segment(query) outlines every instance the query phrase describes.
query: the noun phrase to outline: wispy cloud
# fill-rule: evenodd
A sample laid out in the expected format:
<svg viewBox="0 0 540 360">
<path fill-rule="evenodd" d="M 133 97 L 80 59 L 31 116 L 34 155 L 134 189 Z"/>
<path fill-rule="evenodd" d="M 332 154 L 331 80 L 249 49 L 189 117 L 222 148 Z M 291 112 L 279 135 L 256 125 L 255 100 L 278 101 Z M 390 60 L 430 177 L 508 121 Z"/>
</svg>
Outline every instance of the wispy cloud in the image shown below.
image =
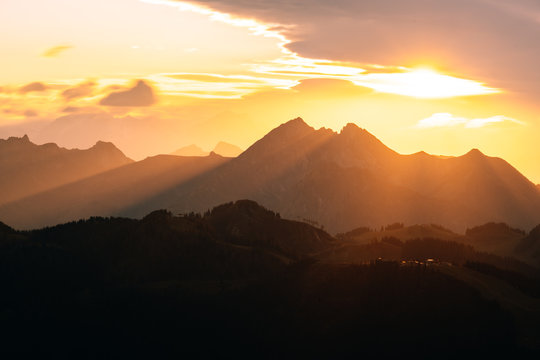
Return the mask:
<svg viewBox="0 0 540 360">
<path fill-rule="evenodd" d="M 92 93 L 96 85 L 96 83 L 92 81 L 88 81 L 79 84 L 73 87 L 71 87 L 67 89 L 62 92 L 62 96 L 67 100 L 70 100 L 83 97 L 90 96 Z"/>
<path fill-rule="evenodd" d="M 515 119 L 501 115 L 498 115 L 486 118 L 476 118 L 472 119 L 461 117 L 448 113 L 435 113 L 429 117 L 421 120 L 414 127 L 423 129 L 427 128 L 450 127 L 462 125 L 466 128 L 480 128 L 490 124 L 506 122 L 510 122 L 522 125 L 525 125 L 525 123 Z"/>
<path fill-rule="evenodd" d="M 60 46 L 55 46 L 48 49 L 42 53 L 42 57 L 52 58 L 56 57 L 60 55 L 64 52 L 74 47 L 71 45 L 58 45 Z"/>
<path fill-rule="evenodd" d="M 234 26 L 246 28 L 255 35 L 278 39 L 277 45 L 283 55 L 277 59 L 251 64 L 251 71 L 256 73 L 288 80 L 298 80 L 309 78 L 325 78 L 347 80 L 358 86 L 367 87 L 382 93 L 396 94 L 418 98 L 447 98 L 459 96 L 485 95 L 499 93 L 499 89 L 487 86 L 482 82 L 440 73 L 433 70 L 408 68 L 400 66 L 390 65 L 385 66 L 355 62 L 330 60 L 303 56 L 289 48 L 295 43 L 286 35 L 294 26 L 253 18 L 249 18 L 241 14 L 233 14 L 212 8 L 230 2 L 226 1 L 199 2 L 189 3 L 182 1 L 154 0 L 140 0 L 144 2 L 173 6 L 182 11 L 189 11 L 208 16 L 213 20 L 221 22 Z M 292 8 L 298 10 L 304 7 L 298 2 L 293 2 Z M 289 88 L 298 83 L 289 81 Z M 266 0 L 261 0 L 257 3 L 266 5 Z M 240 91 L 236 96 L 242 96 L 246 91 Z"/>
</svg>

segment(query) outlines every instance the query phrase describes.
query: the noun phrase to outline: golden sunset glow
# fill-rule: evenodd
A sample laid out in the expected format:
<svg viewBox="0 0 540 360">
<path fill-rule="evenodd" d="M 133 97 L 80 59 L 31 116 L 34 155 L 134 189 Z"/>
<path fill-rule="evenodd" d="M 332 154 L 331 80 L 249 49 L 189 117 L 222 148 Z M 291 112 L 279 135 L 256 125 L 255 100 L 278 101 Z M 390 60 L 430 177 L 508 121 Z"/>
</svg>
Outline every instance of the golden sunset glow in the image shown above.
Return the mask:
<svg viewBox="0 0 540 360">
<path fill-rule="evenodd" d="M 309 9 L 294 22 L 287 16 L 301 8 L 291 4 L 290 12 L 279 13 L 281 7 L 264 11 L 254 5 L 245 8 L 219 1 L 121 0 L 65 3 L 59 0 L 48 2 L 6 0 L 0 6 L 0 31 L 14 35 L 2 38 L 4 53 L 0 63 L 7 71 L 0 73 L 0 131 L 6 135 L 34 134 L 43 141 L 65 141 L 66 146 L 83 146 L 103 137 L 120 143 L 127 154 L 136 158 L 171 150 L 195 141 L 205 148 L 222 139 L 244 147 L 285 119 L 300 115 L 316 126 L 338 130 L 348 121 L 369 129 L 396 150 L 404 152 L 423 150 L 447 154 L 459 154 L 473 147 L 481 147 L 491 154 L 507 158 L 530 177 L 540 181 L 539 155 L 526 156 L 534 146 L 540 111 L 535 103 L 521 96 L 515 79 L 494 77 L 500 70 L 451 61 L 461 56 L 456 52 L 443 56 L 444 46 L 419 47 L 411 43 L 410 53 L 375 57 L 370 54 L 393 39 L 374 25 L 372 36 L 354 48 L 348 44 L 349 38 L 325 39 L 324 25 L 319 26 L 317 8 Z M 87 129 L 71 141 L 48 138 L 44 129 L 58 119 L 83 119 L 85 114 L 117 125 Z M 113 129 L 130 117 L 138 120 L 123 126 L 133 126 L 132 132 L 141 136 L 151 128 L 162 141 L 145 144 L 130 140 Z M 139 102 L 136 84 L 140 80 L 152 90 L 153 100 Z M 499 138 L 510 133 L 523 147 L 500 146 Z M 111 103 L 104 99 L 114 92 L 125 92 L 126 100 Z M 335 26 L 349 24 L 336 20 Z M 439 134 L 426 137 L 426 131 Z M 216 131 L 208 132 L 209 123 Z M 302 47 L 309 40 L 311 48 Z M 472 144 L 480 138 L 483 144 Z"/>
<path fill-rule="evenodd" d="M 439 357 L 540 358 L 540 70 L 540 0 L 0 0 L 0 329 L 0 352 L 23 358 L 102 358 L 103 354 L 155 358 L 315 359 Z"/>
<path fill-rule="evenodd" d="M 366 75 L 364 79 L 354 81 L 355 84 L 369 87 L 381 92 L 384 92 L 421 98 L 443 98 L 459 96 L 484 95 L 498 93 L 499 90 L 488 87 L 481 83 L 475 81 L 453 77 L 448 75 L 440 74 L 432 70 L 424 69 L 418 69 L 400 73 L 384 73 L 370 74 Z"/>
</svg>

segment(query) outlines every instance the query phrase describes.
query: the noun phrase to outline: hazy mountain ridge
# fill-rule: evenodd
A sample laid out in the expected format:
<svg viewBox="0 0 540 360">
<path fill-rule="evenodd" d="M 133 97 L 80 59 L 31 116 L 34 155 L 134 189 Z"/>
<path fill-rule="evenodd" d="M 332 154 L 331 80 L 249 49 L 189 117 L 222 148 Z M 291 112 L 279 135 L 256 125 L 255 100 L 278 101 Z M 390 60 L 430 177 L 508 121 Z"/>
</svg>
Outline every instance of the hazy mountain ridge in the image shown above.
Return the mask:
<svg viewBox="0 0 540 360">
<path fill-rule="evenodd" d="M 216 167 L 207 167 L 205 171 L 198 172 L 194 182 L 182 177 L 153 192 L 134 193 L 134 200 L 117 206 L 111 198 L 90 192 L 88 197 L 105 205 L 93 209 L 114 208 L 116 212 L 98 212 L 92 215 L 116 215 L 138 217 L 158 208 L 167 208 L 175 213 L 202 212 L 218 204 L 245 198 L 254 200 L 269 208 L 275 209 L 288 218 L 316 221 L 332 232 L 343 232 L 359 226 L 377 227 L 394 222 L 409 224 L 436 223 L 462 233 L 468 228 L 490 222 L 505 222 L 511 226 L 528 230 L 540 223 L 540 194 L 534 185 L 503 159 L 487 157 L 475 149 L 460 157 L 433 156 L 422 152 L 410 155 L 401 155 L 392 150 L 367 131 L 349 123 L 339 133 L 323 128 L 315 130 L 298 117 L 275 128 L 237 157 Z M 55 219 L 46 206 L 33 206 L 29 200 L 0 207 L 0 218 L 12 226 L 30 228 L 79 218 L 91 214 L 77 212 L 81 201 L 63 201 L 61 192 L 48 194 L 53 213 L 79 215 L 71 218 L 64 215 Z M 121 181 L 114 186 L 121 190 Z M 48 204 L 40 200 L 39 204 Z"/>
<path fill-rule="evenodd" d="M 171 155 L 182 156 L 206 156 L 210 153 L 204 151 L 203 149 L 198 146 L 194 144 L 192 144 L 178 149 L 171 153 Z"/>
<path fill-rule="evenodd" d="M 220 143 L 219 141 L 211 152 L 213 152 L 219 155 L 226 157 L 236 157 L 240 155 L 243 151 L 240 147 L 237 146 L 226 142 L 220 141 Z"/>
<path fill-rule="evenodd" d="M 461 232 L 467 228 L 488 222 L 506 222 L 519 228 L 530 229 L 540 221 L 540 195 L 534 185 L 504 160 L 488 157 L 476 150 L 459 157 L 442 157 L 423 154 L 401 155 L 388 148 L 367 131 L 349 123 L 339 134 L 324 128 L 316 130 L 298 118 L 276 128 L 225 166 L 202 177 L 198 183 L 187 186 L 181 184 L 172 192 L 161 196 L 158 203 L 177 212 L 202 211 L 220 202 L 232 201 L 239 198 L 250 198 L 279 211 L 287 217 L 312 219 L 324 225 L 331 231 L 344 231 L 360 225 L 378 226 L 399 220 L 408 224 L 423 223 L 438 223 Z M 151 209 L 142 204 L 126 214 L 140 216 Z"/>
<path fill-rule="evenodd" d="M 167 190 L 174 187 L 179 183 L 187 182 L 200 175 L 227 162 L 227 158 L 213 154 L 205 157 L 182 157 L 170 155 L 159 155 L 137 162 L 132 163 L 47 191 L 25 198 L 11 204 L 0 205 L 0 218 L 16 228 L 35 228 L 79 219 L 97 215 L 106 216 L 117 216 L 135 204 L 146 201 Z"/>
<path fill-rule="evenodd" d="M 236 157 L 244 151 L 242 149 L 234 145 L 221 141 L 216 144 L 213 150 L 209 152 L 205 151 L 200 147 L 194 144 L 189 145 L 178 149 L 170 154 L 172 155 L 181 156 L 207 156 L 213 153 L 226 157 Z"/>
<path fill-rule="evenodd" d="M 6 140 L 0 139 L 0 181 L 0 204 L 4 204 L 21 198 L 47 190 L 105 171 L 134 162 L 111 143 L 99 141 L 89 149 L 82 150 L 61 148 L 52 143 L 37 145 L 31 142 L 26 135 L 20 138 L 12 137 Z"/>
</svg>

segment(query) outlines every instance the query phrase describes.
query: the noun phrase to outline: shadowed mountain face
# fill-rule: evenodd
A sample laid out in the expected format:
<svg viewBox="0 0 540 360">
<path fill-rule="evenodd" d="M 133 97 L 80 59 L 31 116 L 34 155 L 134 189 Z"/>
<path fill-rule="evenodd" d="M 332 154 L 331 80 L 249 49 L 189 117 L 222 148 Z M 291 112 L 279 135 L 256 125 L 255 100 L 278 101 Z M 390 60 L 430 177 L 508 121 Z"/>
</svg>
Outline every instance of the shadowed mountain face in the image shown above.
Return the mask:
<svg viewBox="0 0 540 360">
<path fill-rule="evenodd" d="M 198 176 L 227 162 L 229 159 L 214 154 L 204 157 L 184 157 L 169 155 L 160 155 L 133 163 L 43 192 L 0 207 L 0 219 L 17 228 L 35 228 L 89 217 L 97 214 L 103 216 L 114 216 L 122 213 L 134 205 L 151 201 L 154 197 L 173 188 L 178 184 L 192 181 Z M 155 205 L 148 203 L 151 208 Z"/>
<path fill-rule="evenodd" d="M 525 238 L 521 240 L 516 250 L 517 253 L 528 258 L 532 262 L 540 266 L 540 224 L 530 231 L 530 232 Z"/>
<path fill-rule="evenodd" d="M 441 224 L 455 231 L 464 232 L 466 228 L 489 222 L 505 222 L 511 226 L 528 230 L 540 222 L 540 194 L 535 186 L 504 160 L 483 155 L 479 150 L 473 150 L 460 157 L 439 157 L 426 154 L 400 155 L 387 147 L 371 134 L 351 123 L 337 133 L 325 128 L 315 130 L 298 117 L 277 127 L 236 158 L 216 167 L 197 172 L 196 182 L 191 177 L 180 178 L 157 191 L 150 192 L 118 207 L 112 198 L 77 189 L 91 200 L 103 202 L 107 208 L 116 208 L 115 215 L 140 217 L 158 208 L 165 208 L 177 213 L 202 212 L 218 204 L 245 198 L 252 199 L 288 218 L 311 220 L 323 225 L 331 232 L 342 232 L 361 226 L 375 227 L 394 222 L 402 222 L 406 224 L 427 223 Z M 62 192 L 50 192 L 45 203 L 37 197 L 40 204 L 54 207 L 64 217 L 55 218 L 46 206 L 36 206 L 31 199 L 0 208 L 0 219 L 14 227 L 31 227 L 53 224 L 75 218 L 64 215 L 77 214 L 76 209 L 87 205 L 77 200 L 62 201 Z M 123 189 L 122 181 L 115 182 L 115 189 Z M 93 215 L 108 215 L 112 212 L 98 212 Z"/>
<path fill-rule="evenodd" d="M 52 257 L 68 252 L 75 262 L 91 268 L 90 274 L 100 283 L 130 284 L 128 283 L 163 280 L 164 272 L 171 278 L 185 280 L 190 279 L 249 278 L 258 273 L 278 270 L 291 263 L 316 254 L 334 245 L 336 240 L 325 232 L 305 223 L 282 219 L 279 215 L 248 200 L 241 200 L 234 203 L 223 204 L 202 215 L 193 213 L 175 217 L 165 210 L 156 210 L 140 220 L 121 218 L 101 218 L 93 217 L 88 220 L 68 223 L 29 232 L 17 232 L 0 222 L 0 249 L 11 249 L 12 255 L 7 251 L 0 258 L 4 262 L 29 261 L 30 257 L 17 260 L 16 252 L 24 250 L 24 246 L 33 247 L 38 251 L 51 252 Z"/>
<path fill-rule="evenodd" d="M 133 162 L 111 143 L 98 142 L 91 148 L 84 150 L 75 149 L 71 150 L 59 147 L 52 143 L 41 145 L 34 144 L 25 136 L 21 138 L 12 137 L 6 140 L 0 140 L 0 190 L 0 205 L 51 189 L 105 171 L 128 164 Z"/>
<path fill-rule="evenodd" d="M 438 223 L 460 232 L 470 227 L 491 221 L 505 222 L 515 227 L 530 229 L 540 221 L 540 196 L 535 186 L 504 160 L 486 156 L 476 149 L 460 157 L 443 158 L 422 153 L 402 156 L 388 148 L 367 131 L 349 123 L 339 134 L 324 128 L 315 130 L 298 118 L 276 128 L 226 165 L 202 177 L 197 183 L 181 184 L 171 192 L 156 198 L 154 203 L 177 212 L 202 211 L 218 203 L 241 198 L 250 198 L 278 211 L 287 217 L 309 219 L 322 224 L 332 232 L 343 231 L 362 225 L 379 226 L 393 222 L 418 223 Z M 143 203 L 135 207 L 125 215 L 140 216 L 152 209 Z"/>
<path fill-rule="evenodd" d="M 435 239 L 446 242 L 458 243 L 482 252 L 502 257 L 511 257 L 535 267 L 540 267 L 540 251 L 538 251 L 540 242 L 540 227 L 536 227 L 528 234 L 521 230 L 513 228 L 504 223 L 489 223 L 467 229 L 464 234 L 458 234 L 437 224 L 427 224 L 406 226 L 401 223 L 396 223 L 375 229 L 367 227 L 360 227 L 344 233 L 336 234 L 337 238 L 354 247 L 364 247 L 379 242 L 388 248 L 389 245 L 397 246 L 416 239 Z M 384 258 L 389 258 L 389 252 L 381 254 Z"/>
</svg>

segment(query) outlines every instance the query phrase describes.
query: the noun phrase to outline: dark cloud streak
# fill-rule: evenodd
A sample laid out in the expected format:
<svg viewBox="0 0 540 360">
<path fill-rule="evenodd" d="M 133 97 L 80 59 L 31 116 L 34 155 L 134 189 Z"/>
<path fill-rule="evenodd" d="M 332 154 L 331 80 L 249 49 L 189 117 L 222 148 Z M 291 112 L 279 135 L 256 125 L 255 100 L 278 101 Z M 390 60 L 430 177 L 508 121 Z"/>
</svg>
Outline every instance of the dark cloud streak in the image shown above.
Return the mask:
<svg viewBox="0 0 540 360">
<path fill-rule="evenodd" d="M 193 2 L 242 17 L 254 18 L 268 23 L 285 25 L 281 30 L 286 37 L 292 41 L 287 47 L 305 57 L 395 66 L 433 65 L 450 72 L 487 82 L 492 86 L 506 89 L 527 97 L 537 98 L 540 94 L 540 72 L 536 71 L 540 57 L 540 20 L 540 2 L 531 0 L 515 0 L 511 2 L 500 0 L 381 0 L 374 1 L 350 0 L 336 0 L 331 2 L 323 0 L 195 0 Z"/>
<path fill-rule="evenodd" d="M 111 93 L 100 101 L 100 105 L 111 106 L 142 107 L 153 105 L 156 101 L 155 95 L 153 90 L 147 83 L 142 80 L 139 80 L 134 87 L 124 91 L 119 91 Z"/>
<path fill-rule="evenodd" d="M 24 86 L 19 89 L 19 92 L 25 94 L 31 92 L 41 92 L 46 90 L 47 88 L 47 86 L 42 83 L 38 82 L 33 82 Z"/>
</svg>

